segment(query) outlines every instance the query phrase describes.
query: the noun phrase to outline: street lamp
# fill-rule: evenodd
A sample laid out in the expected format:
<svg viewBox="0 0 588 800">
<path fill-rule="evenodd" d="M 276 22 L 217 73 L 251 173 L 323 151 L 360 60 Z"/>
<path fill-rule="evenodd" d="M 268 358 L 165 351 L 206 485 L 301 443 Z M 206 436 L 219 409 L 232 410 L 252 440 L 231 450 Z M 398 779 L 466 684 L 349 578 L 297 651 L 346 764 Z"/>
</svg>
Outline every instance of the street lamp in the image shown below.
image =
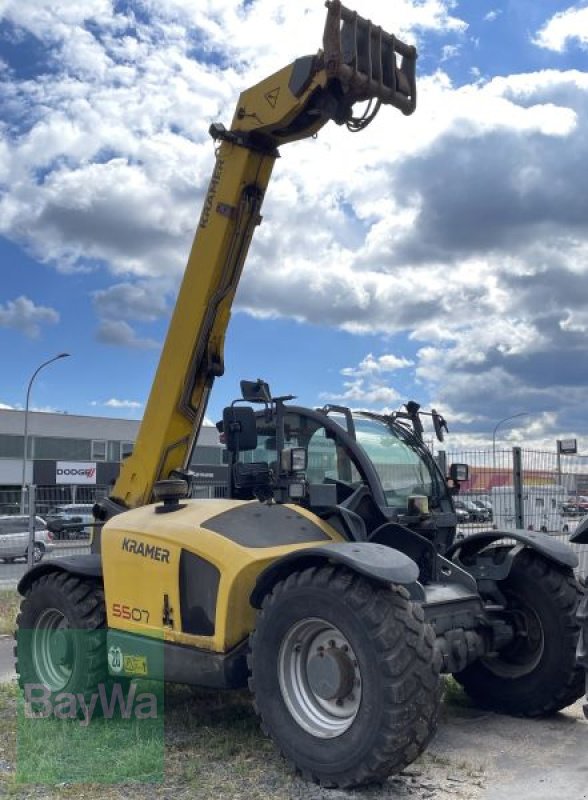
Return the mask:
<svg viewBox="0 0 588 800">
<path fill-rule="evenodd" d="M 493 466 L 494 472 L 496 469 L 496 433 L 499 427 L 504 423 L 511 420 L 523 416 L 528 415 L 532 412 L 520 412 L 514 415 L 501 419 L 495 426 L 493 431 L 492 444 L 493 462 Z"/>
<path fill-rule="evenodd" d="M 21 513 L 25 513 L 25 508 L 26 472 L 28 453 L 28 420 L 30 393 L 35 378 L 42 369 L 52 363 L 60 359 L 71 356 L 69 353 L 61 353 L 42 363 L 35 371 L 31 377 L 27 388 L 25 412 L 24 423 L 24 439 L 23 462 L 21 489 Z"/>
</svg>

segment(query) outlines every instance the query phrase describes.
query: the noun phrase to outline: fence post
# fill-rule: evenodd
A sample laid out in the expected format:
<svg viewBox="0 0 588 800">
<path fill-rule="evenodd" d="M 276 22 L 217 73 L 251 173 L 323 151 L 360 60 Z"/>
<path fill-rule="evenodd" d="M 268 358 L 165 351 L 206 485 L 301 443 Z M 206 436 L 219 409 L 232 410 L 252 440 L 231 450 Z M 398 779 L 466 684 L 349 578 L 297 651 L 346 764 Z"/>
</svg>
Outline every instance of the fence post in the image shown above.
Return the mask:
<svg viewBox="0 0 588 800">
<path fill-rule="evenodd" d="M 524 488 L 523 483 L 522 457 L 522 451 L 520 447 L 513 447 L 512 453 L 513 455 L 513 485 L 514 497 L 515 519 L 515 527 L 518 529 L 525 529 L 524 511 L 523 492 Z"/>
<path fill-rule="evenodd" d="M 33 567 L 33 554 L 35 539 L 35 513 L 36 509 L 35 492 L 36 486 L 29 484 L 28 487 L 28 500 L 29 532 L 29 540 L 27 552 L 27 565 L 29 569 Z"/>
<path fill-rule="evenodd" d="M 435 458 L 436 462 L 444 477 L 448 476 L 447 475 L 447 453 L 443 450 L 439 450 Z"/>
</svg>

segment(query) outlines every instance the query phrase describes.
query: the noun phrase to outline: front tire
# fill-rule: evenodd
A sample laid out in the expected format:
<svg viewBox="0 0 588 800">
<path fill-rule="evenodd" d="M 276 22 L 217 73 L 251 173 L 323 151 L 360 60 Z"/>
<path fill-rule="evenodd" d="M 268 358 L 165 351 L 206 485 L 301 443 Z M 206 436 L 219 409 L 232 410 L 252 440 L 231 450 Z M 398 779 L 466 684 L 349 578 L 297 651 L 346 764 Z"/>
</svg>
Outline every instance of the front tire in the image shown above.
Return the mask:
<svg viewBox="0 0 588 800">
<path fill-rule="evenodd" d="M 420 755 L 435 732 L 440 700 L 439 664 L 434 651 L 434 632 L 424 623 L 422 608 L 410 602 L 405 588 L 376 586 L 364 578 L 340 567 L 323 567 L 292 574 L 266 597 L 250 640 L 250 686 L 263 728 L 284 755 L 304 777 L 329 787 L 349 787 L 384 781 L 390 774 L 404 768 Z"/>
<path fill-rule="evenodd" d="M 106 620 L 102 585 L 94 581 L 81 579 L 66 573 L 56 572 L 40 576 L 31 586 L 23 600 L 17 620 L 16 670 L 20 686 L 26 692 L 28 686 L 43 686 L 52 698 L 63 692 L 87 695 L 95 691 L 97 686 L 108 678 L 106 651 Z"/>
<path fill-rule="evenodd" d="M 576 663 L 576 651 L 579 629 L 576 613 L 581 593 L 572 571 L 548 561 L 536 552 L 526 550 L 516 559 L 509 575 L 499 586 L 508 603 L 508 620 L 515 629 L 515 638 L 495 656 L 479 659 L 454 676 L 475 703 L 482 707 L 511 714 L 533 717 L 554 713 L 572 704 L 583 694 L 583 675 Z"/>
</svg>

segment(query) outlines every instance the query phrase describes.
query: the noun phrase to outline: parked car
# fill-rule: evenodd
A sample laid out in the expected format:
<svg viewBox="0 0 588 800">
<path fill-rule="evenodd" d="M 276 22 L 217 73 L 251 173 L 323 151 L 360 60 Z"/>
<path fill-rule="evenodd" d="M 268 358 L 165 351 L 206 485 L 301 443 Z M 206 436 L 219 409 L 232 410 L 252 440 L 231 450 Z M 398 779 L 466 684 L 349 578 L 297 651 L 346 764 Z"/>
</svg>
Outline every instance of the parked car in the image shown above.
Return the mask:
<svg viewBox="0 0 588 800">
<path fill-rule="evenodd" d="M 471 521 L 469 512 L 468 511 L 461 500 L 454 500 L 454 506 L 458 524 L 463 524 L 467 523 Z"/>
<path fill-rule="evenodd" d="M 484 512 L 484 519 L 480 521 L 492 521 L 493 515 L 493 511 L 491 503 L 477 498 L 472 498 L 471 501 L 472 503 Z"/>
<path fill-rule="evenodd" d="M 572 501 L 562 503 L 561 508 L 564 515 L 571 516 L 582 516 L 586 514 L 586 510 L 576 503 Z"/>
<path fill-rule="evenodd" d="M 457 504 L 468 513 L 469 521 L 472 522 L 489 522 L 491 519 L 491 515 L 488 510 L 478 505 L 469 499 L 461 498 L 454 503 Z"/>
<path fill-rule="evenodd" d="M 18 558 L 27 558 L 29 543 L 29 517 L 25 515 L 0 516 L 0 559 L 8 563 L 12 562 Z M 53 549 L 53 535 L 47 528 L 45 521 L 40 517 L 36 515 L 34 526 L 33 562 L 38 563 L 45 554 Z"/>
<path fill-rule="evenodd" d="M 63 539 L 79 538 L 89 536 L 90 530 L 88 526 L 91 525 L 94 520 L 92 512 L 93 504 L 65 504 L 54 507 L 45 516 L 48 528 L 54 534 L 56 538 Z"/>
</svg>

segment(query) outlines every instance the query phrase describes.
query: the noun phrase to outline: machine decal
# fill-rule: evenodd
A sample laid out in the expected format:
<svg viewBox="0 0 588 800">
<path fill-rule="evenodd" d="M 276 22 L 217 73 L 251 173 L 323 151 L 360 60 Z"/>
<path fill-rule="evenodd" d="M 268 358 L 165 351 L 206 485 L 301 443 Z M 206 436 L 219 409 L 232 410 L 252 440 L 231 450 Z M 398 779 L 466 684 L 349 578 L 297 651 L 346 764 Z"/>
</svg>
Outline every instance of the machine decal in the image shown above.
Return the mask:
<svg viewBox="0 0 588 800">
<path fill-rule="evenodd" d="M 121 672 L 123 667 L 123 657 L 121 649 L 119 647 L 111 646 L 108 651 L 108 663 L 110 672 L 117 674 Z"/>
<path fill-rule="evenodd" d="M 280 92 L 280 87 L 278 87 L 265 94 L 265 98 L 272 108 L 276 107 L 277 102 Z"/>
<path fill-rule="evenodd" d="M 154 560 L 169 564 L 170 551 L 167 549 L 145 543 L 131 538 L 125 537 L 122 542 L 122 550 Z"/>
<path fill-rule="evenodd" d="M 129 675 L 142 676 L 146 676 L 148 673 L 148 668 L 147 659 L 145 656 L 135 655 L 125 655 L 123 660 L 124 672 Z"/>
<path fill-rule="evenodd" d="M 114 603 L 112 606 L 112 613 L 114 617 L 135 622 L 143 622 L 148 624 L 150 616 L 149 611 L 145 609 L 141 609 L 118 603 Z"/>
<path fill-rule="evenodd" d="M 212 211 L 217 190 L 222 176 L 224 165 L 224 161 L 220 156 L 217 160 L 212 176 L 204 203 L 199 225 L 200 228 L 206 228 L 209 222 Z"/>
</svg>

